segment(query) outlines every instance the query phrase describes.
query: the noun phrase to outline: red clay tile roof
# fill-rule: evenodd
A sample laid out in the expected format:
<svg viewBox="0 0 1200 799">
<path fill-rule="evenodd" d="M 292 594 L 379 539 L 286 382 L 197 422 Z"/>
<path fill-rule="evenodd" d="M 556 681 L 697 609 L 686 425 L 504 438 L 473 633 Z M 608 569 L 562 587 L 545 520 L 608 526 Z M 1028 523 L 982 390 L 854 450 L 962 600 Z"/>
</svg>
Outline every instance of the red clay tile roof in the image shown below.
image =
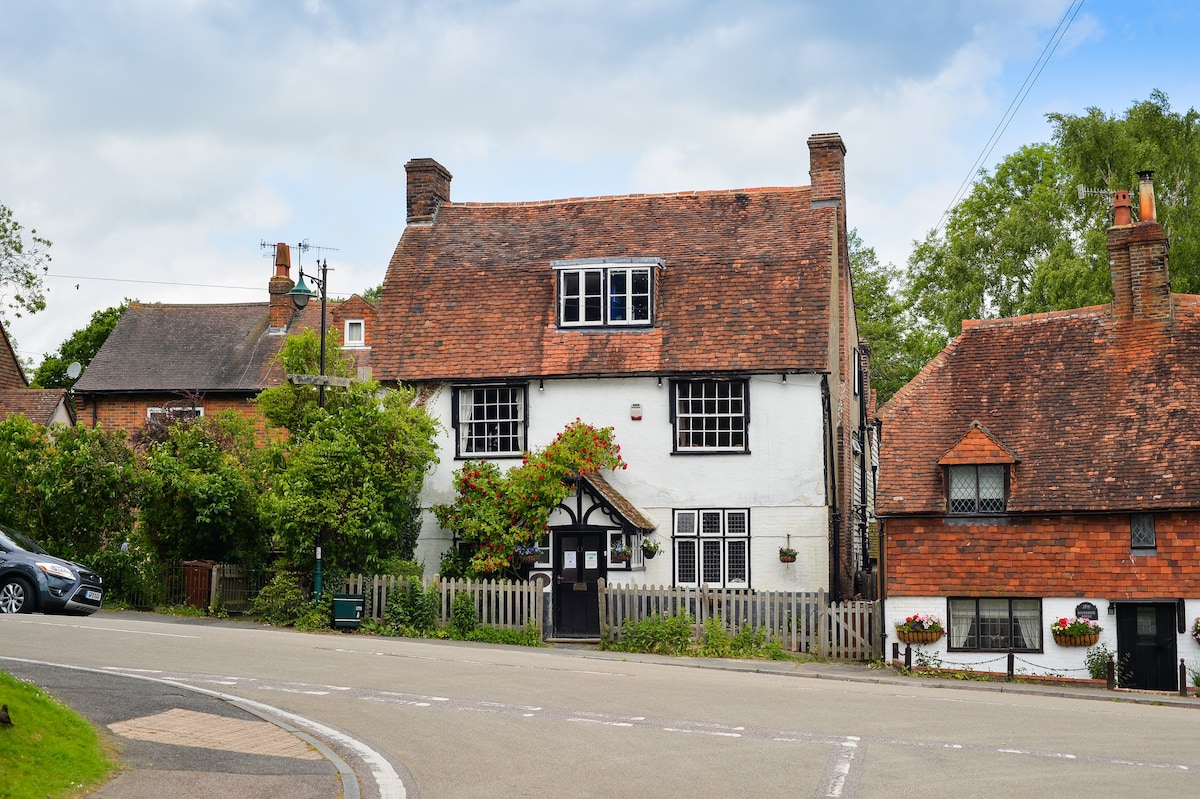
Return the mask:
<svg viewBox="0 0 1200 799">
<path fill-rule="evenodd" d="M 0 419 L 16 414 L 24 414 L 30 421 L 44 425 L 49 424 L 53 419 L 56 409 L 65 402 L 67 392 L 63 389 L 23 389 L 0 389 Z"/>
<path fill-rule="evenodd" d="M 397 246 L 384 283 L 372 363 L 378 379 L 416 381 L 443 379 L 778 370 L 826 371 L 830 318 L 832 242 L 838 208 L 812 208 L 809 186 L 609 197 L 508 204 L 442 203 L 432 224 L 409 224 Z M 634 257 L 662 258 L 666 267 L 657 272 L 656 323 L 649 329 L 608 330 L 558 330 L 556 323 L 554 260 Z"/>
<path fill-rule="evenodd" d="M 938 460 L 938 465 L 1012 464 L 1019 460 L 1005 445 L 998 441 L 976 421 L 958 442 Z"/>
<path fill-rule="evenodd" d="M 1114 323 L 1108 305 L 1010 319 L 965 323 L 961 334 L 880 410 L 882 441 L 877 509 L 880 516 L 945 513 L 942 458 L 977 420 L 1020 461 L 1011 468 L 1008 510 L 1015 513 L 1200 508 L 1200 347 L 1200 296 L 1174 295 L 1174 320 Z"/>
<path fill-rule="evenodd" d="M 25 389 L 28 384 L 15 352 L 4 328 L 0 324 L 0 389 Z"/>
</svg>

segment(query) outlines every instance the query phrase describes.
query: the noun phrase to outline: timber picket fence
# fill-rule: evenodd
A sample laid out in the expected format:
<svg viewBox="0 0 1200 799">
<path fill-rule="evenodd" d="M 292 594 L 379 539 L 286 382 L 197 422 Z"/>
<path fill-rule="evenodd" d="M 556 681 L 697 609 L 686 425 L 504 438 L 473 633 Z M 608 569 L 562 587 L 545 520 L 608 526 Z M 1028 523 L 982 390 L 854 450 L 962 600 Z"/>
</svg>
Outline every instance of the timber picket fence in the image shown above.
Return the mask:
<svg viewBox="0 0 1200 799">
<path fill-rule="evenodd" d="M 717 623 L 731 636 L 743 629 L 763 630 L 768 641 L 777 641 L 786 651 L 810 653 L 827 659 L 870 660 L 882 657 L 882 618 L 879 602 L 854 601 L 826 604 L 824 590 L 813 592 L 759 591 L 748 589 L 714 589 L 702 587 L 606 585 L 602 579 L 599 594 L 602 635 L 606 640 L 619 641 L 624 621 L 637 622 L 656 615 L 671 616 L 687 613 L 694 619 L 696 640 L 700 641 L 707 623 Z"/>
<path fill-rule="evenodd" d="M 543 591 L 536 582 L 476 581 L 435 577 L 420 581 L 422 589 L 427 590 L 432 585 L 437 586 L 439 601 L 439 621 L 443 626 L 450 621 L 454 597 L 461 593 L 467 593 L 473 600 L 480 623 L 498 628 L 511 629 L 523 629 L 531 625 L 540 632 L 544 631 Z M 403 588 L 410 578 L 391 575 L 351 575 L 344 585 L 346 594 L 360 594 L 365 596 L 364 616 L 379 622 L 383 621 L 389 593 Z"/>
</svg>

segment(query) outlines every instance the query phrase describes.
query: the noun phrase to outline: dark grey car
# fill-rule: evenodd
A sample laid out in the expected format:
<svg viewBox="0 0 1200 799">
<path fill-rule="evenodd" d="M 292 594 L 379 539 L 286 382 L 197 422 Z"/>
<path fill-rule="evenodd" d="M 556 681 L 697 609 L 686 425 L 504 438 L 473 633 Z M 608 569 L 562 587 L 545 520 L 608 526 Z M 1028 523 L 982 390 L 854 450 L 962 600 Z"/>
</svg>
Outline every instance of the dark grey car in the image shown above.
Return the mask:
<svg viewBox="0 0 1200 799">
<path fill-rule="evenodd" d="M 73 562 L 51 556 L 29 537 L 0 524 L 0 613 L 28 613 L 36 611 L 77 615 L 91 614 L 100 608 L 103 599 L 102 578 L 90 569 Z"/>
</svg>

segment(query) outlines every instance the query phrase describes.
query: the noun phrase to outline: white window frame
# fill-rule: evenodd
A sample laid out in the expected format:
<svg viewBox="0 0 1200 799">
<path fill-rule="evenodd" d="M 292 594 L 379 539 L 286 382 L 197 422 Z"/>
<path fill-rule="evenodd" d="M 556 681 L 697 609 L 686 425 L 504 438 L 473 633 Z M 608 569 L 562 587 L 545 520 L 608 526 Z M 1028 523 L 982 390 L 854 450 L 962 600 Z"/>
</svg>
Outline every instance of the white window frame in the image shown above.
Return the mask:
<svg viewBox="0 0 1200 799">
<path fill-rule="evenodd" d="M 690 509 L 676 510 L 674 514 L 674 533 L 672 542 L 674 554 L 674 581 L 677 586 L 694 586 L 705 585 L 716 588 L 748 588 L 750 583 L 750 531 L 749 510 L 745 508 L 733 509 Z"/>
<path fill-rule="evenodd" d="M 344 321 L 343 347 L 365 347 L 365 320 L 361 319 L 348 319 Z M 352 337 L 351 332 L 356 325 L 359 335 L 356 337 Z"/>
<path fill-rule="evenodd" d="M 520 457 L 526 449 L 527 424 L 526 415 L 527 387 L 523 385 L 505 384 L 456 386 L 454 391 L 456 456 L 461 459 Z M 515 446 L 505 449 L 498 448 L 501 441 L 514 441 Z M 497 448 L 491 450 L 485 445 L 492 440 L 497 441 Z M 475 419 L 480 410 L 484 410 L 484 418 Z M 489 399 L 488 392 L 495 392 L 495 399 Z M 489 414 L 488 408 L 496 408 L 495 413 Z M 509 408 L 506 415 L 502 410 L 503 406 Z M 480 400 L 478 391 L 484 394 Z"/>
<path fill-rule="evenodd" d="M 750 419 L 749 381 L 743 379 L 732 380 L 697 379 L 672 381 L 671 392 L 674 453 L 678 454 L 723 452 L 738 453 L 749 452 L 748 430 Z"/>
<path fill-rule="evenodd" d="M 169 407 L 147 407 L 146 417 L 148 421 L 152 421 L 161 416 L 167 416 L 180 419 L 202 418 L 204 415 L 204 406 L 187 406 Z"/>
<path fill-rule="evenodd" d="M 556 288 L 558 325 L 564 328 L 589 327 L 644 327 L 654 325 L 655 270 L 663 266 L 662 259 L 581 259 L 551 262 L 557 273 Z M 635 290 L 635 283 L 644 278 L 644 290 Z M 616 312 L 619 307 L 624 309 L 624 319 Z"/>
</svg>

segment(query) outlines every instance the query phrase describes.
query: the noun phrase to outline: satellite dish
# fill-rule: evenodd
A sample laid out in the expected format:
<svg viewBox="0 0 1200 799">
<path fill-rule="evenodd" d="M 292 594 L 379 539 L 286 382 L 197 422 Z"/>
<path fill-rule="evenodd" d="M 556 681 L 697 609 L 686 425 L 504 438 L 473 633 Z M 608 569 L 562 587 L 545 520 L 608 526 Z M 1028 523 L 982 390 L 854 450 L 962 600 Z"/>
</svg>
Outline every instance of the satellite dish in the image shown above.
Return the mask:
<svg viewBox="0 0 1200 799">
<path fill-rule="evenodd" d="M 73 380 L 78 378 L 82 372 L 82 365 L 77 361 L 70 364 L 67 368 L 66 373 L 69 378 Z"/>
</svg>

